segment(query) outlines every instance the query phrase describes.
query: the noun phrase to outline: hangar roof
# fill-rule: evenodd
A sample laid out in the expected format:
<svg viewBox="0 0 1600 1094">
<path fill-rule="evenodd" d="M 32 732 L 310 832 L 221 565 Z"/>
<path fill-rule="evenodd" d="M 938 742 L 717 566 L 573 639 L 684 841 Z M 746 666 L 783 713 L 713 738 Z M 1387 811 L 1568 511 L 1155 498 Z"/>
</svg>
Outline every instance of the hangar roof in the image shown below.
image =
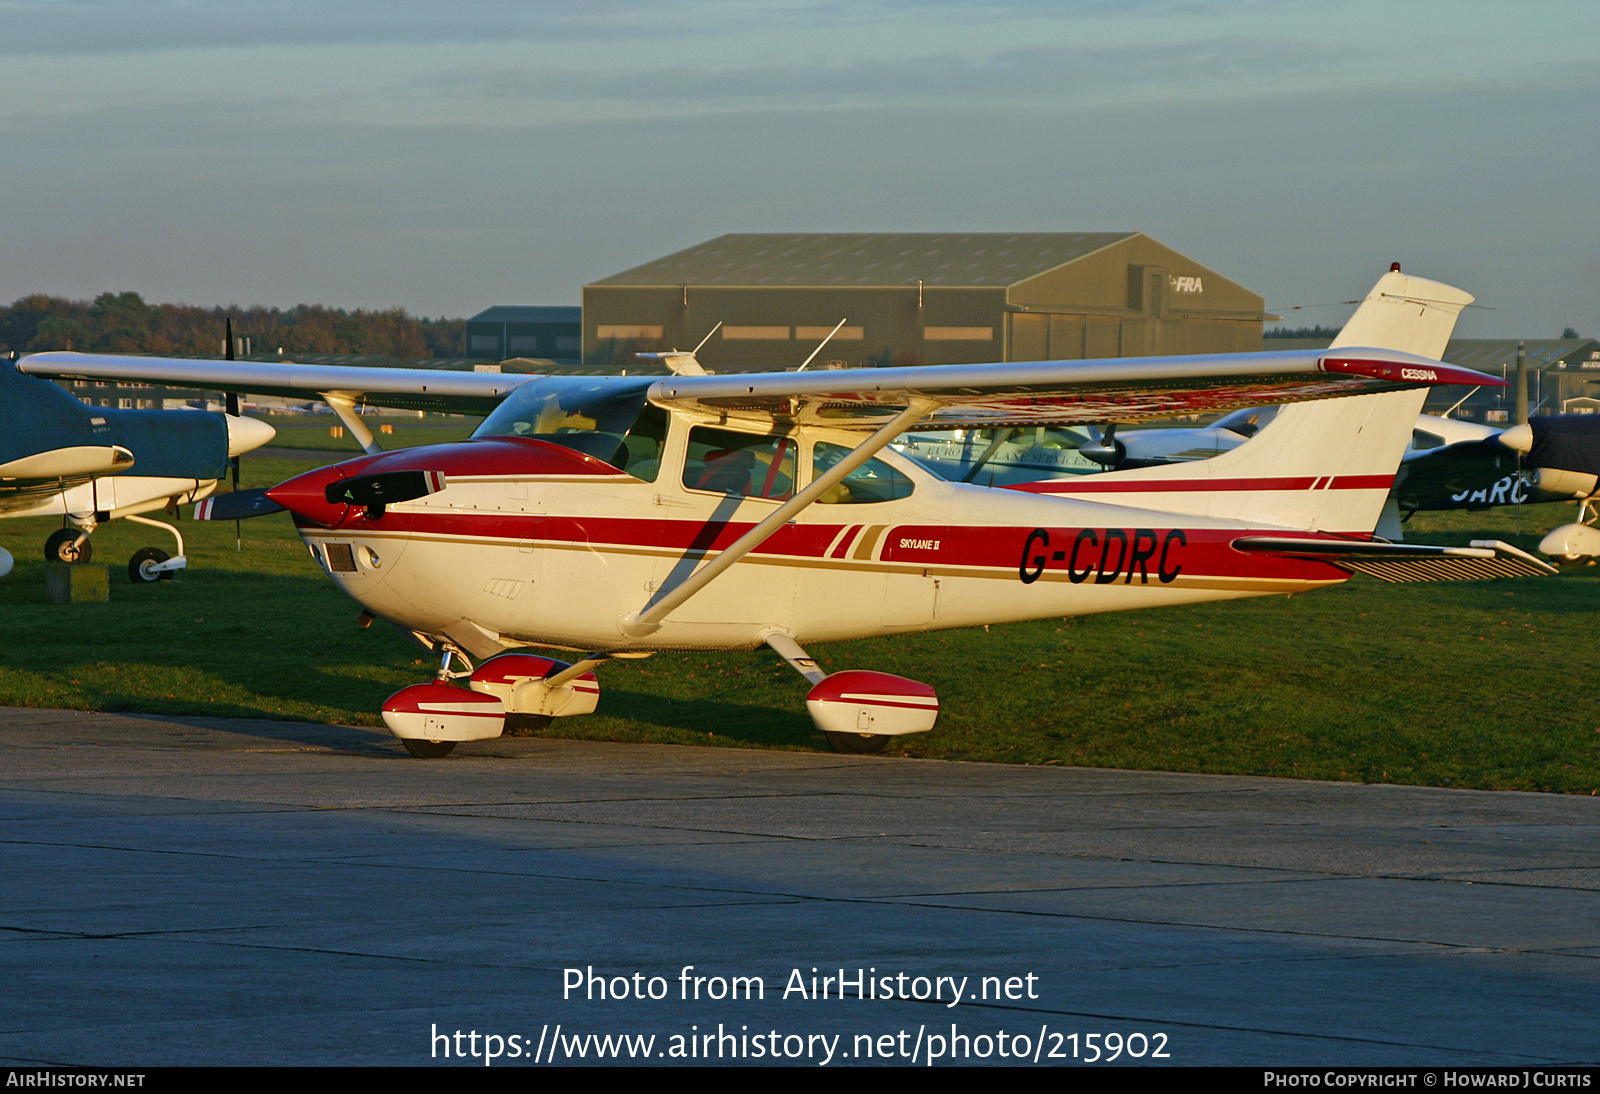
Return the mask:
<svg viewBox="0 0 1600 1094">
<path fill-rule="evenodd" d="M 1009 286 L 1055 269 L 1134 236 L 1137 232 L 1077 233 L 762 233 L 728 234 L 592 283 L 597 286 L 687 285 L 758 286 L 903 286 L 920 280 L 931 286 Z"/>
<path fill-rule="evenodd" d="M 492 306 L 468 319 L 472 323 L 581 323 L 581 306 Z"/>
<path fill-rule="evenodd" d="M 1519 339 L 1451 339 L 1442 357 L 1444 361 L 1491 374 L 1500 367 L 1515 368 Z M 1529 367 L 1535 369 L 1558 367 L 1566 360 L 1600 351 L 1600 343 L 1594 339 L 1581 337 L 1574 339 L 1522 339 Z M 1323 349 L 1331 345 L 1331 339 L 1304 339 L 1276 338 L 1269 335 L 1265 340 L 1266 347 L 1274 349 Z"/>
<path fill-rule="evenodd" d="M 1453 363 L 1488 372 L 1499 366 L 1515 367 L 1518 340 L 1496 339 L 1453 339 L 1447 348 L 1444 358 Z M 1577 351 L 1588 351 L 1595 340 L 1586 338 L 1570 339 L 1523 339 L 1529 367 L 1540 368 L 1547 367 L 1573 355 Z"/>
</svg>

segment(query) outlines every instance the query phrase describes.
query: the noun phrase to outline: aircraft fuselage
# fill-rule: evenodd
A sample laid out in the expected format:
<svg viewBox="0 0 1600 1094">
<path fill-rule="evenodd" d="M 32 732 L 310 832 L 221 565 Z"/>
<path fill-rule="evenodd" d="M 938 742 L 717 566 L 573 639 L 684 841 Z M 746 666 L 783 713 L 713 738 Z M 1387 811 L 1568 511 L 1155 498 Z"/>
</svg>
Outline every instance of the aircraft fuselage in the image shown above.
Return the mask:
<svg viewBox="0 0 1600 1094">
<path fill-rule="evenodd" d="M 879 459 L 910 483 L 909 495 L 883 501 L 812 504 L 727 572 L 673 611 L 654 634 L 636 641 L 619 630 L 619 619 L 685 578 L 703 559 L 724 549 L 778 506 L 778 499 L 728 494 L 687 484 L 682 423 L 669 434 L 654 482 L 626 474 L 593 458 L 535 440 L 493 438 L 367 457 L 311 473 L 283 486 L 309 497 L 340 478 L 408 468 L 442 470 L 449 485 L 426 497 L 387 506 L 378 515 L 353 505 L 291 504 L 302 536 L 327 574 L 369 611 L 422 634 L 447 638 L 480 657 L 523 642 L 576 649 L 749 649 L 776 629 L 808 642 L 1303 591 L 1347 580 L 1346 571 L 1314 560 L 1246 555 L 1228 545 L 1244 531 L 1280 528 L 946 482 L 902 456 L 886 451 Z M 793 430 L 800 469 L 812 467 L 816 445 L 852 446 L 860 435 L 817 428 Z"/>
</svg>

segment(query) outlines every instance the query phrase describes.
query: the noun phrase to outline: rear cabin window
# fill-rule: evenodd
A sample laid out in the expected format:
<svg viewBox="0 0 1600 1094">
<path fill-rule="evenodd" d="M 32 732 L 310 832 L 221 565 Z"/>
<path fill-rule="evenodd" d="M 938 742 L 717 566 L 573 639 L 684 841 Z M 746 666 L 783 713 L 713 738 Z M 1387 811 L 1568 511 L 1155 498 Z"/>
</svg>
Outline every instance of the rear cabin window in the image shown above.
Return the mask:
<svg viewBox="0 0 1600 1094">
<path fill-rule="evenodd" d="M 546 377 L 517 386 L 473 434 L 474 438 L 501 436 L 525 437 L 553 443 L 595 457 L 637 478 L 653 482 L 658 477 L 669 421 L 667 412 L 647 402 L 646 391 L 654 379 L 623 380 L 569 377 Z"/>
<path fill-rule="evenodd" d="M 826 491 L 817 500 L 818 504 L 862 504 L 896 500 L 910 496 L 913 491 L 913 484 L 910 478 L 882 460 L 871 459 L 847 475 L 842 482 Z M 813 478 L 822 475 L 850 453 L 851 449 L 819 441 L 813 448 Z"/>
<path fill-rule="evenodd" d="M 726 494 L 780 500 L 790 498 L 794 491 L 796 460 L 796 442 L 787 436 L 759 436 L 697 426 L 690 431 L 683 480 L 685 488 Z"/>
</svg>

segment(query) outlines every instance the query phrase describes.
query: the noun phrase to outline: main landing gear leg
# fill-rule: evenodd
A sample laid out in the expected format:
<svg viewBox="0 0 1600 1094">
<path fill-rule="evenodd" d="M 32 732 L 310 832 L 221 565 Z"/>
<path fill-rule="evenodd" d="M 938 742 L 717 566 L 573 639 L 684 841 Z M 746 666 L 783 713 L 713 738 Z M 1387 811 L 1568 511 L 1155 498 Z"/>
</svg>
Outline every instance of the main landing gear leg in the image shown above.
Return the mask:
<svg viewBox="0 0 1600 1094">
<path fill-rule="evenodd" d="M 870 754 L 883 751 L 890 739 L 889 735 L 867 732 L 851 732 L 842 725 L 836 725 L 838 717 L 830 717 L 820 712 L 818 694 L 824 690 L 828 677 L 791 635 L 781 632 L 774 632 L 765 636 L 766 643 L 813 686 L 807 705 L 814 722 L 836 752 L 847 754 Z"/>
<path fill-rule="evenodd" d="M 136 515 L 128 515 L 125 519 L 132 522 L 162 529 L 173 535 L 176 541 L 178 554 L 174 557 L 157 548 L 146 547 L 136 551 L 130 560 L 128 570 L 130 581 L 136 584 L 151 583 L 161 580 L 170 580 L 175 571 L 186 567 L 187 563 L 183 538 L 176 528 L 170 524 Z"/>
</svg>

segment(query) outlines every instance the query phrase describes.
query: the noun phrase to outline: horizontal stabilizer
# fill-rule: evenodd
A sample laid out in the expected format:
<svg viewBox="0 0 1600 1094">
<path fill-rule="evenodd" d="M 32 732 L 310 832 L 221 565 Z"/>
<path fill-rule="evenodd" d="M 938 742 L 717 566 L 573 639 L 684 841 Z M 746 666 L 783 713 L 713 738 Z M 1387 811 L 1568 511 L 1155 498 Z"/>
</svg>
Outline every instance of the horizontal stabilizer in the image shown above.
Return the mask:
<svg viewBox="0 0 1600 1094">
<path fill-rule="evenodd" d="M 254 489 L 211 496 L 195 504 L 194 520 L 217 520 L 226 521 L 239 520 L 284 511 L 284 507 L 268 498 L 264 489 Z"/>
<path fill-rule="evenodd" d="M 1362 541 L 1269 536 L 1247 536 L 1233 541 L 1231 545 L 1239 551 L 1321 559 L 1352 572 L 1360 572 L 1390 583 L 1551 575 L 1558 572 L 1554 567 L 1519 549 L 1501 541 L 1473 541 L 1469 548 Z"/>
</svg>

